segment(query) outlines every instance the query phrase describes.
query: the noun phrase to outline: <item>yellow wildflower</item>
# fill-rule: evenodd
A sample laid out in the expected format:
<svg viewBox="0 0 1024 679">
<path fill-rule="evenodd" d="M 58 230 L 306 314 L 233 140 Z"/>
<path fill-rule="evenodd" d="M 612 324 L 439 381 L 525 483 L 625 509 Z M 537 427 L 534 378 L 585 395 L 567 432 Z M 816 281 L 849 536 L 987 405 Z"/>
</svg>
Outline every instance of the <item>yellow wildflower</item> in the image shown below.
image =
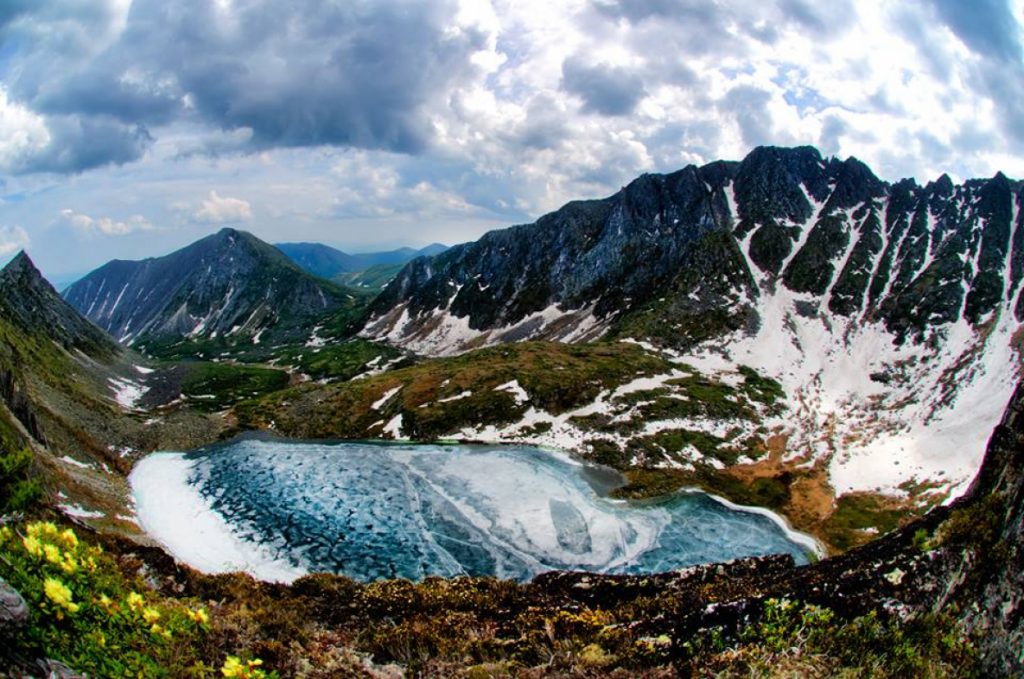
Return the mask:
<svg viewBox="0 0 1024 679">
<path fill-rule="evenodd" d="M 76 612 L 79 608 L 77 604 L 72 601 L 72 593 L 70 589 L 60 581 L 54 578 L 47 578 L 44 582 L 44 591 L 47 597 L 56 604 L 72 613 Z"/>
<path fill-rule="evenodd" d="M 42 555 L 42 545 L 36 536 L 32 535 L 30 531 L 30 534 L 22 539 L 22 542 L 25 549 L 30 555 L 38 557 Z"/>
<path fill-rule="evenodd" d="M 194 611 L 188 609 L 187 613 L 188 617 L 198 624 L 205 625 L 209 623 L 209 617 L 207 612 L 202 607 Z"/>
<path fill-rule="evenodd" d="M 153 623 L 150 628 L 150 630 L 153 634 L 161 636 L 168 639 L 172 637 L 170 630 L 163 628 L 160 624 Z"/>
<path fill-rule="evenodd" d="M 42 548 L 46 561 L 53 564 L 61 563 L 62 558 L 62 553 L 57 547 L 51 544 L 43 544 Z"/>
<path fill-rule="evenodd" d="M 254 679 L 267 676 L 262 670 L 257 669 L 264 662 L 257 658 L 243 663 L 238 657 L 232 656 L 227 656 L 224 665 L 221 669 L 221 673 L 226 677 L 233 677 L 243 679 Z"/>
<path fill-rule="evenodd" d="M 27 532 L 29 536 L 37 537 L 45 535 L 48 536 L 56 535 L 58 530 L 55 524 L 51 522 L 35 522 L 27 525 Z"/>
<path fill-rule="evenodd" d="M 78 568 L 78 565 L 74 558 L 71 554 L 65 554 L 63 562 L 61 563 L 61 567 L 65 573 L 72 574 L 76 572 Z"/>
<path fill-rule="evenodd" d="M 76 548 L 78 545 L 78 540 L 76 534 L 69 528 L 61 532 L 60 536 L 63 542 L 70 548 Z"/>
<path fill-rule="evenodd" d="M 128 607 L 132 609 L 137 611 L 141 610 L 144 604 L 144 600 L 141 595 L 133 591 L 129 593 L 127 597 L 127 601 Z"/>
<path fill-rule="evenodd" d="M 151 607 L 147 607 L 142 610 L 142 616 L 147 624 L 152 624 L 161 618 L 160 612 L 155 609 Z"/>
<path fill-rule="evenodd" d="M 245 667 L 238 657 L 228 655 L 221 670 L 224 677 L 244 677 Z"/>
</svg>

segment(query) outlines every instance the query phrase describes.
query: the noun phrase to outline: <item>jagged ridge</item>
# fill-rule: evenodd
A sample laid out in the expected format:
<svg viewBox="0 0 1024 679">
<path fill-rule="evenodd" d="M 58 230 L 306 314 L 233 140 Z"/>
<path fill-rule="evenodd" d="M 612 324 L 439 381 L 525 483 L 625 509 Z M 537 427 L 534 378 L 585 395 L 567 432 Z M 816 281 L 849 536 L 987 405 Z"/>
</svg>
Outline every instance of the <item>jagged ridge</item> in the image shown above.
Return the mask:
<svg viewBox="0 0 1024 679">
<path fill-rule="evenodd" d="M 756 149 L 741 162 L 718 162 L 665 175 L 645 175 L 607 199 L 572 203 L 532 224 L 494 232 L 429 260 L 411 262 L 376 300 L 363 334 L 431 355 L 453 354 L 489 344 L 535 338 L 581 341 L 602 336 L 647 341 L 675 352 L 679 360 L 710 374 L 746 365 L 780 381 L 788 396 L 790 415 L 764 424 L 787 438 L 787 457 L 827 466 L 836 493 L 874 489 L 901 494 L 921 485 L 961 491 L 979 464 L 978 452 L 1020 375 L 1019 327 L 1024 311 L 1024 237 L 1021 184 L 1002 175 L 955 185 L 947 175 L 922 187 L 911 179 L 888 185 L 857 159 L 823 159 L 814 148 L 765 148 Z"/>
<path fill-rule="evenodd" d="M 24 250 L 8 263 L 0 272 L 0 316 L 27 333 L 48 336 L 66 349 L 77 349 L 94 358 L 111 358 L 121 350 L 107 334 L 84 318 L 62 298 L 40 273 Z"/>
<path fill-rule="evenodd" d="M 823 159 L 813 147 L 786 149 L 763 147 L 740 162 L 717 162 L 664 175 L 644 175 L 608 199 L 574 202 L 532 224 L 488 233 L 476 242 L 457 246 L 432 259 L 410 263 L 375 302 L 366 332 L 427 353 L 452 353 L 485 343 L 538 337 L 584 339 L 616 326 L 631 327 L 644 306 L 671 293 L 674 298 L 659 310 L 674 329 L 685 321 L 695 327 L 655 338 L 683 348 L 716 333 L 756 322 L 755 301 L 763 292 L 754 283 L 759 274 L 791 291 L 815 296 L 819 307 L 837 315 L 882 321 L 900 339 L 922 336 L 929 327 L 963 318 L 978 327 L 1005 300 L 1012 299 L 1016 320 L 1024 318 L 1024 300 L 1019 285 L 1024 272 L 1024 231 L 1018 229 L 1021 185 L 999 174 L 988 180 L 970 180 L 956 187 L 946 175 L 922 188 L 912 178 L 891 185 L 880 180 L 860 160 Z M 435 335 L 438 329 L 448 334 L 443 342 Z"/>
</svg>

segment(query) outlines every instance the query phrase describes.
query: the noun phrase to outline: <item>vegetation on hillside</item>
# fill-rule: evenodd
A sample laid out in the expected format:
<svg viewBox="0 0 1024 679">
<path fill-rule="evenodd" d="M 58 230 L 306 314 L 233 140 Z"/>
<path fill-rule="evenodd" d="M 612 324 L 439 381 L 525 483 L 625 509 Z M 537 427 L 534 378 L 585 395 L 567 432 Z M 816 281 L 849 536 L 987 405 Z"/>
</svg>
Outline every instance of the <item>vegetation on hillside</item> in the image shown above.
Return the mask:
<svg viewBox="0 0 1024 679">
<path fill-rule="evenodd" d="M 373 666 L 395 663 L 415 677 L 647 676 L 836 676 L 921 677 L 972 676 L 976 661 L 973 645 L 947 616 L 924 616 L 905 621 L 877 612 L 848 618 L 840 611 L 783 599 L 767 599 L 748 624 L 733 633 L 715 627 L 686 640 L 673 635 L 673 620 L 690 605 L 669 588 L 652 597 L 627 589 L 583 600 L 570 598 L 542 580 L 527 585 L 490 578 L 429 578 L 419 584 L 394 579 L 365 585 L 334 575 L 305 576 L 289 588 L 258 583 L 243 575 L 206 576 L 168 566 L 166 560 L 143 561 L 114 542 L 105 548 L 86 534 L 46 521 L 6 523 L 0 530 L 0 576 L 21 592 L 30 607 L 30 623 L 16 632 L 1 631 L 0 658 L 7 666 L 45 656 L 96 676 L 197 677 L 295 677 L 368 676 Z"/>
<path fill-rule="evenodd" d="M 298 387 L 239 405 L 235 410 L 242 428 L 264 428 L 273 419 L 277 431 L 300 438 L 362 438 L 382 431 L 385 421 L 401 415 L 403 435 L 416 440 L 430 440 L 470 427 L 510 424 L 519 420 L 531 405 L 556 415 L 593 401 L 601 392 L 639 377 L 671 372 L 673 365 L 666 359 L 629 344 L 566 345 L 539 341 L 488 348 L 451 358 L 433 359 L 365 379 L 324 386 L 316 385 Z M 510 390 L 496 388 L 514 381 L 529 394 L 529 404 L 523 403 Z M 393 397 L 378 404 L 385 394 L 397 389 Z"/>
</svg>

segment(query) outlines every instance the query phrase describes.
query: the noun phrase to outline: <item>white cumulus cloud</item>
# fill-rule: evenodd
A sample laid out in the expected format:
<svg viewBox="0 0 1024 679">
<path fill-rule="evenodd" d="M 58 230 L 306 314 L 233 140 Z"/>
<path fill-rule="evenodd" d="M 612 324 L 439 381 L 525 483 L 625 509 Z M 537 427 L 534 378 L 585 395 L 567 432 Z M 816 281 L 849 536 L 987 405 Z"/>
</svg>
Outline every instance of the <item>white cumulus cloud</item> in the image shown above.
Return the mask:
<svg viewBox="0 0 1024 679">
<path fill-rule="evenodd" d="M 252 220 L 252 212 L 250 203 L 244 200 L 236 198 L 219 196 L 216 191 L 211 191 L 208 199 L 204 200 L 198 210 L 192 214 L 192 219 L 197 222 L 211 224 L 235 223 Z"/>
<path fill-rule="evenodd" d="M 0 227 L 0 256 L 7 256 L 27 247 L 30 243 L 30 238 L 25 229 L 19 226 L 11 227 Z"/>
<path fill-rule="evenodd" d="M 59 221 L 83 233 L 89 234 L 95 233 L 114 236 L 125 235 L 139 231 L 152 230 L 156 227 L 141 215 L 133 215 L 122 221 L 115 220 L 109 217 L 103 217 L 95 218 L 88 215 L 76 212 L 70 209 L 64 209 L 60 211 Z"/>
</svg>

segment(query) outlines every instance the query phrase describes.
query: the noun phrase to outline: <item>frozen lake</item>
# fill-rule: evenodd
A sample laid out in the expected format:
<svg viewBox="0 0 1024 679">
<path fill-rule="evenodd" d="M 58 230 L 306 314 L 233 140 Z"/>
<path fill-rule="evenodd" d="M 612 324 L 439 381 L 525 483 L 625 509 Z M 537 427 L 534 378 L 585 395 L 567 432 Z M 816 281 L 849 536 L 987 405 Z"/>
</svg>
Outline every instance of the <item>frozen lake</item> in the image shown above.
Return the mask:
<svg viewBox="0 0 1024 679">
<path fill-rule="evenodd" d="M 608 488 L 608 470 L 585 466 L 565 455 L 523 446 L 401 445 L 353 442 L 319 443 L 243 440 L 190 453 L 156 453 L 140 461 L 130 477 L 141 525 L 179 559 L 205 572 L 246 571 L 264 580 L 290 581 L 307 572 L 336 572 L 363 581 L 399 577 L 419 580 L 426 576 L 488 575 L 525 580 L 545 570 L 568 569 L 615 573 L 655 572 L 748 556 L 788 552 L 804 564 L 814 543 L 810 537 L 787 530 L 779 519 L 768 512 L 737 509 L 701 492 L 679 493 L 655 501 L 629 502 L 608 499 L 599 494 Z"/>
</svg>

